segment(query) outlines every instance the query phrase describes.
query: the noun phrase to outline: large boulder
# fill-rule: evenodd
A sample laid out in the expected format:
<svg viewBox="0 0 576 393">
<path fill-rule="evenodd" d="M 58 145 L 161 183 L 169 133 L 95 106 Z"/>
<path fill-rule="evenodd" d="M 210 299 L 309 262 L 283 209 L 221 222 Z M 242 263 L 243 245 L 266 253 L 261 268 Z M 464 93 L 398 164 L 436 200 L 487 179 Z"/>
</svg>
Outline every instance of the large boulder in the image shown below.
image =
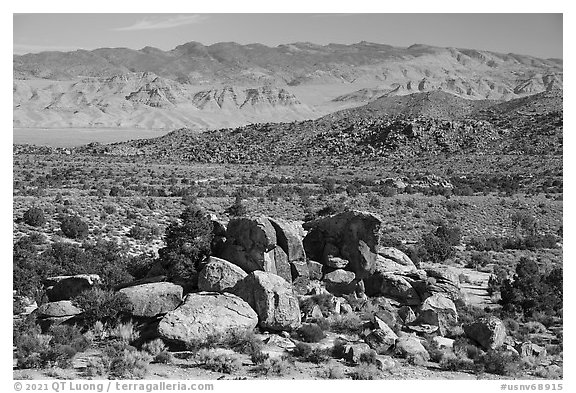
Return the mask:
<svg viewBox="0 0 576 393">
<path fill-rule="evenodd" d="M 208 339 L 234 331 L 254 329 L 258 322 L 258 316 L 254 311 L 245 301 L 234 295 L 228 293 L 222 294 L 210 292 L 190 293 L 178 308 L 166 314 L 159 323 L 158 328 L 159 335 L 162 339 L 180 346 L 194 345 L 200 342 L 204 342 Z"/>
<path fill-rule="evenodd" d="M 438 327 L 439 334 L 443 336 L 447 333 L 449 328 L 457 322 L 458 316 L 455 304 L 452 300 L 441 294 L 435 294 L 425 299 L 420 308 L 419 314 L 414 324 L 426 324 Z"/>
<path fill-rule="evenodd" d="M 326 286 L 326 290 L 334 295 L 339 296 L 346 294 L 350 294 L 355 292 L 357 285 L 355 278 L 355 273 L 341 269 L 339 269 L 332 272 L 325 274 L 323 280 Z"/>
<path fill-rule="evenodd" d="M 234 287 L 238 281 L 246 277 L 247 273 L 238 266 L 228 261 L 215 257 L 210 257 L 198 276 L 198 287 L 200 291 L 217 292 L 223 292 Z"/>
<path fill-rule="evenodd" d="M 298 224 L 276 219 L 269 218 L 269 220 L 276 232 L 277 245 L 285 252 L 289 261 L 304 261 L 306 257 L 302 241 L 302 237 L 300 234 L 300 227 Z"/>
<path fill-rule="evenodd" d="M 291 269 L 286 251 L 277 245 L 276 231 L 270 220 L 265 217 L 259 217 L 257 218 L 238 218 L 232 219 L 228 225 L 227 232 L 227 238 L 218 256 L 238 266 L 248 273 L 259 270 L 279 275 L 286 280 L 291 281 Z"/>
<path fill-rule="evenodd" d="M 403 305 L 418 305 L 421 303 L 421 299 L 414 287 L 410 283 L 406 277 L 394 273 L 390 273 L 379 269 L 373 274 L 364 280 L 366 296 L 383 296 L 397 301 Z"/>
<path fill-rule="evenodd" d="M 403 334 L 396 340 L 395 347 L 395 352 L 399 355 L 405 358 L 417 358 L 419 357 L 425 361 L 427 361 L 430 359 L 430 355 L 422 344 L 420 340 L 417 336 L 409 334 Z"/>
<path fill-rule="evenodd" d="M 290 284 L 285 280 L 277 275 L 261 271 L 254 271 L 242 280 L 238 282 L 231 292 L 237 295 L 248 303 L 257 312 L 260 327 L 275 331 L 293 330 L 298 328 L 301 324 L 301 320 L 299 304 L 298 300 L 294 293 Z"/>
<path fill-rule="evenodd" d="M 92 288 L 100 283 L 100 277 L 96 274 L 78 274 L 80 275 L 64 276 L 58 276 L 46 278 L 44 281 L 44 285 L 46 289 L 46 294 L 50 302 L 53 302 L 63 300 L 69 300 L 75 297 L 81 293 Z"/>
<path fill-rule="evenodd" d="M 462 325 L 465 335 L 487 350 L 491 349 L 495 349 L 503 345 L 506 338 L 506 330 L 503 322 L 498 318 L 491 316 L 469 324 Z"/>
<path fill-rule="evenodd" d="M 155 283 L 150 283 L 124 288 L 117 292 L 125 296 L 128 301 L 130 314 L 137 317 L 154 317 L 171 311 L 178 307 L 182 301 L 183 289 L 181 286 L 168 282 L 159 282 Z"/>
<path fill-rule="evenodd" d="M 310 259 L 321 261 L 325 259 L 325 249 L 327 244 L 332 244 L 338 248 L 337 256 L 349 261 L 348 269 L 354 272 L 360 279 L 369 275 L 373 270 L 377 257 L 382 219 L 376 215 L 368 212 L 356 211 L 348 211 L 307 222 L 303 224 L 304 229 L 309 231 L 303 241 L 306 254 Z"/>
</svg>

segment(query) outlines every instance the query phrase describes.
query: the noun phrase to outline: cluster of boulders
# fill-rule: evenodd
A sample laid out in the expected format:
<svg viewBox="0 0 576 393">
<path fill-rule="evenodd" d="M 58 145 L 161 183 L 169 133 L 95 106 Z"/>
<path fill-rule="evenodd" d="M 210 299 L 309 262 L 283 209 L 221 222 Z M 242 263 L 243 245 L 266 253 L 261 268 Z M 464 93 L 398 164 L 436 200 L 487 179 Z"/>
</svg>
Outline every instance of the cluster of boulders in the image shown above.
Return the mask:
<svg viewBox="0 0 576 393">
<path fill-rule="evenodd" d="M 187 346 L 236 330 L 258 328 L 271 332 L 295 332 L 304 324 L 327 316 L 317 306 L 306 312 L 300 309 L 301 302 L 315 295 L 331 294 L 334 302 L 333 313 L 343 315 L 355 312 L 353 305 L 371 303 L 375 310 L 362 346 L 383 353 L 393 351 L 403 356 L 418 354 L 425 359 L 429 358 L 417 335 L 434 334 L 440 341 L 439 346 L 451 346 L 451 340 L 443 338 L 458 324 L 458 314 L 455 302 L 461 299 L 458 275 L 447 267 L 418 269 L 407 255 L 395 248 L 380 246 L 382 220 L 375 214 L 358 211 L 348 211 L 299 224 L 264 217 L 232 219 L 227 226 L 215 221 L 213 255 L 204 262 L 198 276 L 197 291 L 185 294 L 182 286 L 169 282 L 162 276 L 151 277 L 117 287 L 117 291 L 125 297 L 130 316 L 154 327 L 154 334 L 172 345 Z M 95 275 L 74 275 L 48 278 L 45 282 L 48 302 L 38 308 L 38 319 L 46 326 L 67 321 L 83 313 L 69 300 L 83 291 L 98 285 L 100 279 Z M 502 321 L 492 318 L 463 326 L 464 333 L 486 350 L 504 346 L 506 332 Z M 525 353 L 535 348 L 524 348 Z"/>
</svg>

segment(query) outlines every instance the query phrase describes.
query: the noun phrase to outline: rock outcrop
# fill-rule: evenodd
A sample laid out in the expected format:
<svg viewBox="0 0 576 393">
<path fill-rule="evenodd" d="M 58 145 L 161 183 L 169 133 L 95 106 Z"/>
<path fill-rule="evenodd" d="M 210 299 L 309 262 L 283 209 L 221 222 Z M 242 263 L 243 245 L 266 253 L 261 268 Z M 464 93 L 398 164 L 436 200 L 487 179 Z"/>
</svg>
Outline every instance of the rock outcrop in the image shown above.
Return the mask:
<svg viewBox="0 0 576 393">
<path fill-rule="evenodd" d="M 331 255 L 346 260 L 350 263 L 345 268 L 354 272 L 359 279 L 369 276 L 373 272 L 377 258 L 382 220 L 372 213 L 359 211 L 348 211 L 341 213 L 307 222 L 302 226 L 309 231 L 303 241 L 305 251 L 308 257 L 314 260 L 325 262 Z"/>
<path fill-rule="evenodd" d="M 249 273 L 258 270 L 273 273 L 279 275 L 288 281 L 292 281 L 291 269 L 286 252 L 280 246 L 277 250 L 277 240 L 276 231 L 268 218 L 264 217 L 259 217 L 255 218 L 233 218 L 228 225 L 226 236 L 226 241 L 219 256 L 224 259 L 233 263 L 242 268 L 245 272 Z"/>
</svg>

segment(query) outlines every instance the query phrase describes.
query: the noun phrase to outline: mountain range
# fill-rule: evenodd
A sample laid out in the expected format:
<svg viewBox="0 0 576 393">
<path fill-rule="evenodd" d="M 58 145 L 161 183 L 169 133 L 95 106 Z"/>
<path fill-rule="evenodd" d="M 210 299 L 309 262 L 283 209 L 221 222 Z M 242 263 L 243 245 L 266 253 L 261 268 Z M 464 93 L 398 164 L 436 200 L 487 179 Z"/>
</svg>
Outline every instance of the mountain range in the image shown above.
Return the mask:
<svg viewBox="0 0 576 393">
<path fill-rule="evenodd" d="M 539 59 L 535 57 L 473 50 L 415 45 L 405 48 L 365 42 L 350 45 L 298 43 L 270 47 L 259 44 L 220 43 L 206 46 L 196 42 L 189 42 L 167 51 L 149 47 L 138 50 L 123 48 L 110 48 L 17 55 L 13 56 L 13 127 L 112 127 L 162 129 L 188 128 L 193 129 L 213 129 L 265 122 L 284 122 L 319 118 L 342 109 L 358 107 L 368 103 L 383 105 L 381 98 L 440 91 L 468 100 L 470 106 L 483 105 L 473 101 L 506 101 L 546 91 L 561 89 L 563 82 L 563 62 L 559 59 Z M 395 101 L 402 108 L 411 107 L 409 102 Z M 397 113 L 397 108 L 378 108 Z"/>
</svg>

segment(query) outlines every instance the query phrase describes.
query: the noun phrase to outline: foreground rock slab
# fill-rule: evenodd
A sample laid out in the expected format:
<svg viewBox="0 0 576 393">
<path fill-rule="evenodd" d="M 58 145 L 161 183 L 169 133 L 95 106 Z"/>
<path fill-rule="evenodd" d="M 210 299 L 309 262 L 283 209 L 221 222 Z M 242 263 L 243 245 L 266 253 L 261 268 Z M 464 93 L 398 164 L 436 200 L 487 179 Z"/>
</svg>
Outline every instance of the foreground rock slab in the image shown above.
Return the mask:
<svg viewBox="0 0 576 393">
<path fill-rule="evenodd" d="M 158 333 L 161 338 L 171 343 L 186 347 L 219 335 L 224 335 L 232 331 L 251 330 L 255 328 L 258 322 L 258 315 L 244 300 L 232 294 L 222 294 L 210 292 L 190 293 L 178 308 L 166 314 L 158 324 Z"/>
</svg>

